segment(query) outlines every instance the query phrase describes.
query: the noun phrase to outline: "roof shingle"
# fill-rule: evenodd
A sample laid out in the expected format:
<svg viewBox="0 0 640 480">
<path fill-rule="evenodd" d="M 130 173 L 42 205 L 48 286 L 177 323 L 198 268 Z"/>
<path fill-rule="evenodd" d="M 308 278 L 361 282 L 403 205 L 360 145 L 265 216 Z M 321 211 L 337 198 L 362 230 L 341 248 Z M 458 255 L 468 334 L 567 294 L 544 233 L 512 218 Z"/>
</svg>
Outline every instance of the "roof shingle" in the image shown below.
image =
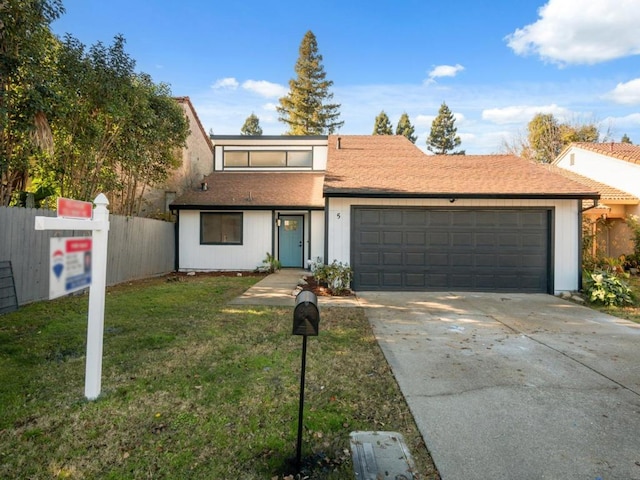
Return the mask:
<svg viewBox="0 0 640 480">
<path fill-rule="evenodd" d="M 207 183 L 207 190 L 198 189 L 186 192 L 172 203 L 172 207 L 178 209 L 186 207 L 193 208 L 201 207 L 236 208 L 310 208 L 315 209 L 324 207 L 322 188 L 324 172 L 261 172 L 215 172 L 205 177 L 202 181 Z"/>
<path fill-rule="evenodd" d="M 598 196 L 596 190 L 550 171 L 543 166 L 511 155 L 427 155 L 403 136 L 341 136 L 333 135 L 329 137 L 329 150 L 324 192 L 326 196 L 411 196 L 440 197 L 467 196 L 497 198 L 516 197 L 581 198 Z M 336 147 L 340 136 L 340 148 Z"/>
</svg>

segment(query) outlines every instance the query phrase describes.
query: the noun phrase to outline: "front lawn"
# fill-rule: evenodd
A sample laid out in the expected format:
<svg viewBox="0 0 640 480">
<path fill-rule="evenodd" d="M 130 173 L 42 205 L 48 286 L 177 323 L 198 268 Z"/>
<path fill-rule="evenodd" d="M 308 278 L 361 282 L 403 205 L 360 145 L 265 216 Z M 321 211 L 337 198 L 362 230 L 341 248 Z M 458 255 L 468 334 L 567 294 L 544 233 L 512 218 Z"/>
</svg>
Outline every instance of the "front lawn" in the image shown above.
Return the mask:
<svg viewBox="0 0 640 480">
<path fill-rule="evenodd" d="M 234 307 L 226 303 L 254 283 L 257 278 L 196 276 L 151 279 L 110 288 L 106 300 L 102 396 L 94 402 L 84 400 L 84 381 L 87 296 L 79 296 L 37 303 L 0 317 L 0 478 L 131 479 L 135 478 L 194 479 L 281 479 L 292 472 L 288 461 L 295 456 L 302 337 L 292 336 L 292 308 Z M 351 430 L 391 430 L 403 433 L 424 479 L 438 479 L 437 475 L 411 415 L 360 308 L 322 308 L 319 336 L 308 340 L 303 456 L 308 478 L 353 479 L 348 440 Z"/>
</svg>

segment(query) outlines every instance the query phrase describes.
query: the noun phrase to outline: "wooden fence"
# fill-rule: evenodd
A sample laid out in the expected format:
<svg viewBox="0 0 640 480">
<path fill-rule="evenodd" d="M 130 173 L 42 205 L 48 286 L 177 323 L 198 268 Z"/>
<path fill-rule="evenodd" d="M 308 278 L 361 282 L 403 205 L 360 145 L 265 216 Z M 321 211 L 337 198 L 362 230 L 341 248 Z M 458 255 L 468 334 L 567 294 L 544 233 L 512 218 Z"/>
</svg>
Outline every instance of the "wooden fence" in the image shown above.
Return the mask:
<svg viewBox="0 0 640 480">
<path fill-rule="evenodd" d="M 19 305 L 47 299 L 49 294 L 50 257 L 49 248 L 49 239 L 54 236 L 63 237 L 90 235 L 90 232 L 52 231 L 35 231 L 35 216 L 56 216 L 55 212 L 49 210 L 9 207 L 0 207 L 0 261 L 11 261 L 16 292 Z M 107 286 L 131 280 L 164 274 L 174 270 L 175 245 L 174 244 L 175 232 L 173 223 L 137 217 L 126 217 L 110 215 L 110 225 L 108 247 Z"/>
</svg>

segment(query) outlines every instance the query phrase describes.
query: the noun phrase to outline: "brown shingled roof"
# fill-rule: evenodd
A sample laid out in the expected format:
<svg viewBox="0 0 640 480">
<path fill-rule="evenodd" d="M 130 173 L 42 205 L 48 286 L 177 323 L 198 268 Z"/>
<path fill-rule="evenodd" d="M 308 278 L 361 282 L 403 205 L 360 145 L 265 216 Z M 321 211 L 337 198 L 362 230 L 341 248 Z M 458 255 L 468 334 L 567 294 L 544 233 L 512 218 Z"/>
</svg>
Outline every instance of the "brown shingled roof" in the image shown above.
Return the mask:
<svg viewBox="0 0 640 480">
<path fill-rule="evenodd" d="M 632 163 L 640 164 L 640 146 L 627 143 L 614 143 L 616 142 L 600 143 L 574 142 L 569 147 L 573 146 L 588 150 L 622 160 Z"/>
<path fill-rule="evenodd" d="M 328 138 L 329 146 L 327 172 L 324 189 L 325 196 L 367 196 L 442 197 L 457 196 L 495 198 L 579 198 L 594 197 L 598 195 L 594 189 L 550 171 L 543 166 L 511 155 L 427 155 L 402 136 L 343 136 L 333 135 Z M 336 147 L 340 137 L 340 148 Z"/>
<path fill-rule="evenodd" d="M 188 191 L 176 199 L 170 206 L 175 209 L 194 208 L 241 208 L 245 209 L 284 208 L 296 208 L 315 209 L 324 208 L 322 189 L 324 173 L 306 172 L 214 172 L 203 179 L 207 184 L 207 190 L 200 189 Z"/>
</svg>

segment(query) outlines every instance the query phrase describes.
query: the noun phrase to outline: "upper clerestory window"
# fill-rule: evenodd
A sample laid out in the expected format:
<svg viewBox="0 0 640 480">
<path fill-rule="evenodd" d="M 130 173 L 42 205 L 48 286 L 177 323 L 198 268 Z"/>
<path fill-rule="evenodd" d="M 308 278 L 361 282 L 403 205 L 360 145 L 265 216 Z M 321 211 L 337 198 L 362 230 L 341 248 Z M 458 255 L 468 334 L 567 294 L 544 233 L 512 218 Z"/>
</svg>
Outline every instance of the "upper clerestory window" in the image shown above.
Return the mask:
<svg viewBox="0 0 640 480">
<path fill-rule="evenodd" d="M 246 151 L 234 150 L 224 150 L 224 167 L 249 167 L 262 168 L 269 167 L 273 168 L 302 167 L 312 167 L 313 161 L 313 154 L 312 150 L 297 150 L 287 151 L 265 150 Z"/>
</svg>

